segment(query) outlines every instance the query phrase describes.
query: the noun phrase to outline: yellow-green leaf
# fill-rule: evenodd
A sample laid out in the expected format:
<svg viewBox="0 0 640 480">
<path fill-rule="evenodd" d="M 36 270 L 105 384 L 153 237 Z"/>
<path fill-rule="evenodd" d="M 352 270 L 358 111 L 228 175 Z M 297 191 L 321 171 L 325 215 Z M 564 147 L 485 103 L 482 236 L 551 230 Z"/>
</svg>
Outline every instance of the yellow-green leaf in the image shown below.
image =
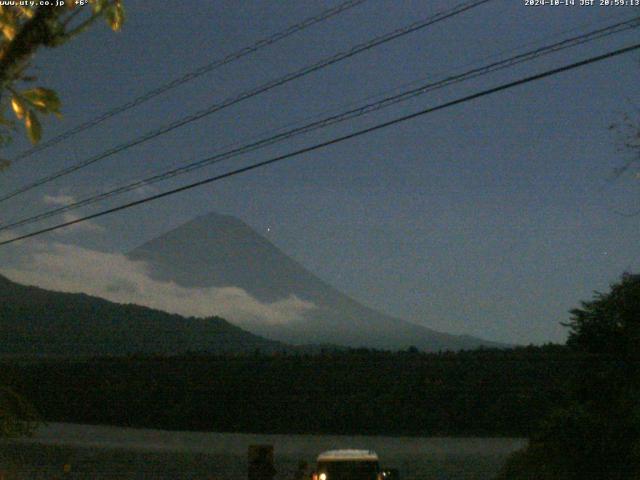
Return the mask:
<svg viewBox="0 0 640 480">
<path fill-rule="evenodd" d="M 14 111 L 16 116 L 20 119 L 24 118 L 26 110 L 24 103 L 18 96 L 14 95 L 11 100 L 12 107 Z"/>
<path fill-rule="evenodd" d="M 98 14 L 100 13 L 109 6 L 109 0 L 91 0 L 92 5 L 93 7 L 94 13 Z"/>
<path fill-rule="evenodd" d="M 0 172 L 9 168 L 11 162 L 8 160 L 4 159 L 0 159 Z"/>
<path fill-rule="evenodd" d="M 112 29 L 112 30 L 117 31 L 121 30 L 123 24 L 125 19 L 125 15 L 124 8 L 121 2 L 117 1 L 106 10 L 106 18 L 107 22 Z"/>
<path fill-rule="evenodd" d="M 29 138 L 33 144 L 38 143 L 41 138 L 42 132 L 41 125 L 36 115 L 36 113 L 31 110 L 26 112 L 25 124 Z"/>
<path fill-rule="evenodd" d="M 41 87 L 32 89 L 21 92 L 21 96 L 25 99 L 32 105 L 40 111 L 46 113 L 53 113 L 60 114 L 60 107 L 61 103 L 57 94 L 55 91 Z"/>
<path fill-rule="evenodd" d="M 32 10 L 31 8 L 23 6 L 19 6 L 16 8 L 18 8 L 21 14 L 30 19 L 31 17 L 32 19 L 35 14 L 35 10 Z"/>
<path fill-rule="evenodd" d="M 4 23 L 1 27 L 3 35 L 4 35 L 7 40 L 12 41 L 14 38 L 17 32 L 15 25 L 13 25 L 8 23 Z"/>
</svg>

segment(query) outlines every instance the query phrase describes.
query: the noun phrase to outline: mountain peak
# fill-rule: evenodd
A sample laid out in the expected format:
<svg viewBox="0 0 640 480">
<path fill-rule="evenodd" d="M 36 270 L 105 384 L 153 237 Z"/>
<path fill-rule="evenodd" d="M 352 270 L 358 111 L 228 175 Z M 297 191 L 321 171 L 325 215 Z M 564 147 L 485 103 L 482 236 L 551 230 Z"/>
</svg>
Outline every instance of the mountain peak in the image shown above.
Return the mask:
<svg viewBox="0 0 640 480">
<path fill-rule="evenodd" d="M 211 212 L 201 215 L 186 223 L 185 225 L 194 224 L 203 224 L 205 223 L 214 226 L 222 227 L 227 226 L 243 226 L 249 228 L 243 221 L 236 217 L 231 215 L 223 214 L 217 212 L 211 211 Z"/>
<path fill-rule="evenodd" d="M 300 265 L 292 268 L 293 261 L 245 223 L 233 216 L 211 213 L 198 217 L 158 237 L 147 242 L 129 253 L 129 258 L 146 262 L 150 267 L 153 275 L 156 279 L 175 282 L 183 287 L 241 287 L 261 300 L 273 301 L 288 296 L 294 285 L 288 282 L 291 272 L 282 270 L 288 268 L 301 269 Z"/>
<path fill-rule="evenodd" d="M 248 225 L 236 217 L 229 215 L 220 214 L 215 212 L 212 212 L 199 216 L 171 230 L 150 241 L 157 243 L 158 240 L 166 241 L 167 238 L 171 238 L 177 235 L 183 237 L 190 235 L 197 235 L 211 239 L 217 235 L 225 235 L 236 231 L 243 235 L 258 235 Z"/>
<path fill-rule="evenodd" d="M 314 275 L 240 220 L 232 216 L 212 212 L 196 218 L 138 247 L 129 254 L 130 259 L 146 262 L 156 280 L 170 281 L 187 288 L 237 287 L 261 302 L 278 303 L 294 297 L 314 306 L 303 314 L 303 318 L 293 322 L 260 322 L 248 328 L 254 333 L 279 341 L 301 344 L 308 343 L 396 349 L 414 346 L 426 350 L 473 348 L 482 344 L 497 346 L 476 338 L 445 334 L 377 312 L 348 297 Z"/>
</svg>

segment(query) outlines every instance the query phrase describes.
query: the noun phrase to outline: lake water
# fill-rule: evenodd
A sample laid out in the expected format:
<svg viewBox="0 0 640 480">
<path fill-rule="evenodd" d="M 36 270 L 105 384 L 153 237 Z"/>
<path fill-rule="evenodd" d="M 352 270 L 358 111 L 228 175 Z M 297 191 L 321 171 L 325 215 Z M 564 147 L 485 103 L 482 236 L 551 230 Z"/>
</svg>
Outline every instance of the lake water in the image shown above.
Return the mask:
<svg viewBox="0 0 640 480">
<path fill-rule="evenodd" d="M 155 479 L 200 479 L 245 480 L 247 475 L 247 448 L 254 443 L 274 445 L 276 480 L 291 480 L 299 461 L 304 460 L 313 465 L 316 455 L 325 450 L 339 448 L 361 448 L 374 450 L 379 454 L 383 468 L 399 468 L 401 480 L 428 479 L 490 479 L 500 468 L 510 453 L 525 446 L 527 440 L 508 438 L 446 438 L 312 435 L 270 435 L 194 432 L 172 432 L 156 430 L 68 424 L 50 424 L 41 428 L 32 438 L 0 443 L 0 473 L 4 473 L 6 479 Z M 70 471 L 64 472 L 64 464 L 70 465 Z"/>
</svg>

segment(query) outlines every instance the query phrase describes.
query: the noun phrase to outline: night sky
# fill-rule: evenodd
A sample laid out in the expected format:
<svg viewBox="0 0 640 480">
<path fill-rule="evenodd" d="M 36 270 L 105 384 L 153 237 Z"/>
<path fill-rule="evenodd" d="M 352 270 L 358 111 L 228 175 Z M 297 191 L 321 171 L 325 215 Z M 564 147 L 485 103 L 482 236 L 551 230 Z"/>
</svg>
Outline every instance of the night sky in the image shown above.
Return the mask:
<svg viewBox="0 0 640 480">
<path fill-rule="evenodd" d="M 124 252 L 196 216 L 215 211 L 240 218 L 323 279 L 368 306 L 439 330 L 516 343 L 564 341 L 568 310 L 617 279 L 623 271 L 638 271 L 640 266 L 639 217 L 618 214 L 640 209 L 640 182 L 630 174 L 614 181 L 613 170 L 632 158 L 611 126 L 627 113 L 640 120 L 640 54 L 633 53 L 467 103 L 258 170 L 99 219 L 88 228 L 53 233 L 9 247 L 0 247 L 0 263 L 18 270 L 34 249 L 60 242 L 103 252 Z M 43 211 L 68 197 L 77 199 L 225 150 L 227 146 L 303 120 L 341 111 L 419 80 L 426 82 L 638 15 L 638 7 L 526 7 L 523 0 L 497 0 L 369 51 L 210 116 L 1 204 L 0 220 L 7 221 Z M 45 121 L 44 140 L 173 79 L 340 2 L 328 0 L 145 2 L 126 0 L 128 20 L 120 34 L 101 25 L 60 49 L 39 51 L 34 63 L 39 82 L 60 92 L 64 118 Z M 15 165 L 0 176 L 0 192 L 8 191 L 243 91 L 454 5 L 452 1 L 370 1 L 178 88 Z M 299 148 L 534 73 L 632 44 L 640 39 L 636 29 L 480 78 L 436 91 L 357 120 L 328 128 L 134 192 L 74 213 L 88 213 Z M 29 147 L 21 131 L 4 155 L 9 158 Z M 53 225 L 60 217 L 37 225 Z"/>
</svg>

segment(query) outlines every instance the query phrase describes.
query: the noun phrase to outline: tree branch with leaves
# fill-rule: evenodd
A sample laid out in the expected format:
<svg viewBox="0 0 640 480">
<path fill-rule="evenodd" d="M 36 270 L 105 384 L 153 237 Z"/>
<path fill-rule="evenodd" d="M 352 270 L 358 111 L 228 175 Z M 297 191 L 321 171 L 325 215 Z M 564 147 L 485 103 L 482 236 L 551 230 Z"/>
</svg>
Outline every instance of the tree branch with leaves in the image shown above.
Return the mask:
<svg viewBox="0 0 640 480">
<path fill-rule="evenodd" d="M 61 116 L 61 102 L 57 92 L 44 86 L 30 87 L 38 79 L 29 73 L 32 58 L 41 47 L 57 48 L 84 32 L 100 19 L 104 19 L 110 28 L 117 32 L 121 29 L 125 18 L 124 8 L 121 0 L 97 0 L 81 1 L 67 0 L 67 4 L 58 6 L 51 5 L 33 6 L 0 6 L 0 147 L 10 142 L 19 122 L 24 125 L 28 137 L 33 144 L 37 143 L 43 137 L 40 116 L 52 114 Z M 0 169 L 8 167 L 10 163 L 6 160 L 0 160 Z"/>
<path fill-rule="evenodd" d="M 640 108 L 636 109 L 637 116 L 635 117 L 631 114 L 625 113 L 619 122 L 613 123 L 608 129 L 613 130 L 618 134 L 618 140 L 620 147 L 620 152 L 626 154 L 631 154 L 626 162 L 614 171 L 615 178 L 618 178 L 629 172 L 633 173 L 635 178 L 640 179 Z"/>
</svg>

